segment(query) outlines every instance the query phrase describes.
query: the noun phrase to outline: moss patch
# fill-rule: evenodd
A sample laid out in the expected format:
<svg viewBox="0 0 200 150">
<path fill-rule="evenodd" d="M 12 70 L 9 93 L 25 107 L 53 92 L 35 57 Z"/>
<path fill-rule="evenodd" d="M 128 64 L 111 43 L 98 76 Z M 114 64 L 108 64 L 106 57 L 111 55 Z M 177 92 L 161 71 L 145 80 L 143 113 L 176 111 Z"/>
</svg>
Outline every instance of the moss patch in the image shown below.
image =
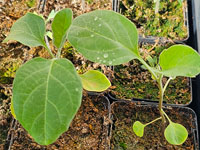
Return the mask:
<svg viewBox="0 0 200 150">
<path fill-rule="evenodd" d="M 160 4 L 159 13 L 155 14 L 155 4 L 153 0 L 148 1 L 140 0 L 121 0 L 120 5 L 120 12 L 127 17 L 133 22 L 134 22 L 139 29 L 140 34 L 142 34 L 146 36 L 154 36 L 170 38 L 174 40 L 181 40 L 186 39 L 188 34 L 187 31 L 187 26 L 186 28 L 185 23 L 183 7 L 186 7 L 186 0 L 184 0 L 182 5 L 179 4 L 178 0 L 160 0 Z"/>
</svg>

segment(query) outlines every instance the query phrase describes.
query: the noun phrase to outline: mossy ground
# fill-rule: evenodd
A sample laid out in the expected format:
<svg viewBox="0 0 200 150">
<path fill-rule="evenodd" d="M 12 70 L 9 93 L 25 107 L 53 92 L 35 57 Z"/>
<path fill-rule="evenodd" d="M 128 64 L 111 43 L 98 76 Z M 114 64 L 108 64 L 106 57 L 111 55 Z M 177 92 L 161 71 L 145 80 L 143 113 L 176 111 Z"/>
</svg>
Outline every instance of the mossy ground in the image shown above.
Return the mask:
<svg viewBox="0 0 200 150">
<path fill-rule="evenodd" d="M 111 91 L 112 94 L 121 99 L 126 99 L 137 98 L 144 99 L 157 100 L 158 102 L 159 96 L 159 90 L 156 81 L 152 79 L 151 75 L 147 70 L 143 68 L 142 64 L 138 61 L 134 60 L 124 65 L 115 66 L 114 69 L 114 78 L 112 79 L 112 83 L 113 87 Z M 188 104 L 191 100 L 191 93 L 190 82 L 189 78 L 183 77 L 177 77 L 177 78 L 171 81 L 167 89 L 166 90 L 164 100 L 165 101 L 169 104 Z M 140 46 L 141 55 L 142 55 L 144 59 L 148 62 L 147 58 L 150 55 L 156 63 L 158 61 L 158 57 L 161 52 L 172 45 L 172 43 L 169 43 L 165 45 L 155 44 L 154 46 L 149 44 L 143 44 L 143 42 Z M 164 78 L 163 82 L 165 83 L 167 80 L 167 78 Z"/>
<path fill-rule="evenodd" d="M 159 13 L 155 14 L 155 4 L 153 0 L 121 0 L 120 3 L 120 13 L 121 13 L 128 18 L 133 22 L 134 22 L 139 30 L 140 34 L 147 36 L 155 36 L 169 38 L 175 40 L 183 40 L 187 38 L 188 34 L 187 28 L 185 24 L 184 13 L 185 13 L 183 7 L 187 7 L 186 2 L 186 0 L 183 1 L 182 5 L 180 4 L 179 4 L 178 0 L 160 0 L 160 4 Z"/>
</svg>

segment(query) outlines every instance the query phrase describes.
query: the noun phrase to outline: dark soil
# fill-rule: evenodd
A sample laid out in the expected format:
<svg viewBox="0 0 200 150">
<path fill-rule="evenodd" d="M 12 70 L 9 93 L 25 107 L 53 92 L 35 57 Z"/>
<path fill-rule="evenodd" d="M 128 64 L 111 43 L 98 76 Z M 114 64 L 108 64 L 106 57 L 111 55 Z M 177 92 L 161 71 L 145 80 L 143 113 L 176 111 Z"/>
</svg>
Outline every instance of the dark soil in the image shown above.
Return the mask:
<svg viewBox="0 0 200 150">
<path fill-rule="evenodd" d="M 188 34 L 187 27 L 185 24 L 185 9 L 182 8 L 187 8 L 187 4 L 186 0 L 183 1 L 182 5 L 179 4 L 178 0 L 160 0 L 160 6 L 159 13 L 155 14 L 155 4 L 153 0 L 149 1 L 145 0 L 120 0 L 120 12 L 128 18 L 133 22 L 134 22 L 139 30 L 139 33 L 145 36 L 153 36 L 169 38 L 175 40 L 183 40 L 187 38 Z"/>
<path fill-rule="evenodd" d="M 199 150 L 194 140 L 195 136 L 193 134 L 193 129 L 198 128 L 194 122 L 195 121 L 193 112 L 189 109 L 183 108 L 175 108 L 167 107 L 169 108 L 164 110 L 173 122 L 179 123 L 186 127 L 189 134 L 188 138 L 182 145 L 176 146 L 169 144 L 163 137 L 161 130 L 161 120 L 154 123 L 145 127 L 144 134 L 143 138 L 138 137 L 133 133 L 132 126 L 135 121 L 140 121 L 143 123 L 147 123 L 160 116 L 157 107 L 151 108 L 148 104 L 148 106 L 137 105 L 132 102 L 117 102 L 112 104 L 112 108 L 113 122 L 114 122 L 113 126 L 111 142 L 111 149 L 114 150 Z"/>
<path fill-rule="evenodd" d="M 9 132 L 13 137 L 13 143 L 11 147 L 11 150 L 25 150 L 23 149 L 30 150 L 39 150 L 44 149 L 49 150 L 53 150 L 57 149 L 62 150 L 100 150 L 98 149 L 104 150 L 108 149 L 108 137 L 107 139 L 109 119 L 108 100 L 101 96 L 85 96 L 83 99 L 82 104 L 79 110 L 71 124 L 71 125 L 68 131 L 62 134 L 59 138 L 55 143 L 48 146 L 42 146 L 34 142 L 34 141 L 29 134 L 25 131 L 18 122 L 14 130 L 11 128 Z M 5 150 L 6 149 L 8 145 L 4 145 Z M 9 137 L 11 136 L 10 134 Z"/>
<path fill-rule="evenodd" d="M 115 96 L 116 98 L 125 99 L 130 99 L 135 98 L 144 99 L 157 100 L 158 102 L 159 96 L 159 90 L 156 81 L 152 79 L 151 75 L 148 71 L 144 69 L 140 62 L 136 60 L 133 60 L 126 64 L 117 66 L 114 67 L 114 76 L 112 80 L 112 84 L 113 86 L 111 92 L 111 94 Z M 189 78 L 183 77 L 177 77 L 177 78 L 171 81 L 166 90 L 165 93 L 164 101 L 169 104 L 187 104 L 191 102 L 191 93 L 190 82 Z M 140 50 L 141 54 L 145 60 L 149 63 L 147 59 L 149 55 L 156 61 L 154 62 L 158 61 L 158 57 L 161 52 L 166 48 L 170 47 L 173 43 L 169 43 L 164 45 L 156 44 L 154 46 L 149 44 L 141 44 L 140 46 Z M 165 83 L 167 80 L 167 78 L 164 78 L 163 82 Z"/>
</svg>

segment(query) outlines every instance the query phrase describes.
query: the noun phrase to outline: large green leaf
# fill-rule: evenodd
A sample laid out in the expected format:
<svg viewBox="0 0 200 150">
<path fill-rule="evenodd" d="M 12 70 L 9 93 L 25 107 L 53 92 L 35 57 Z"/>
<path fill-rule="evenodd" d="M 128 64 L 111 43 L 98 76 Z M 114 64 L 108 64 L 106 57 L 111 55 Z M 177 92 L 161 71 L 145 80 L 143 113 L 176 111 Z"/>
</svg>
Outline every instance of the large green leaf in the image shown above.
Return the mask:
<svg viewBox="0 0 200 150">
<path fill-rule="evenodd" d="M 184 143 L 188 136 L 188 133 L 185 127 L 180 124 L 171 122 L 170 123 L 165 130 L 164 135 L 167 141 L 171 144 L 176 145 L 180 145 Z"/>
<path fill-rule="evenodd" d="M 139 57 L 138 46 L 138 35 L 136 27 L 133 23 L 123 16 L 115 12 L 106 10 L 97 10 L 92 12 L 84 14 L 76 18 L 73 22 L 68 32 L 68 39 L 73 46 L 88 59 L 92 61 L 107 65 L 118 65 Z"/>
<path fill-rule="evenodd" d="M 137 122 L 134 122 L 133 126 L 133 130 L 134 132 L 137 136 L 142 137 L 144 133 L 144 129 L 146 125 L 143 124 L 139 121 L 135 121 Z"/>
<path fill-rule="evenodd" d="M 67 130 L 79 107 L 80 107 L 82 94 L 82 85 L 81 80 L 76 71 L 72 63 L 65 59 L 56 59 L 48 60 L 41 58 L 36 58 L 31 60 L 25 64 L 17 71 L 13 87 L 13 98 L 14 110 L 17 119 L 35 140 L 38 143 L 42 145 L 47 145 L 53 143 L 63 132 Z"/>
<path fill-rule="evenodd" d="M 162 73 L 167 76 L 172 77 L 179 76 L 183 76 L 192 77 L 198 75 L 200 72 L 200 55 L 194 50 L 191 47 L 183 45 L 175 45 L 165 50 L 161 53 L 159 63 L 162 69 Z"/>
<path fill-rule="evenodd" d="M 71 24 L 72 20 L 72 13 L 71 9 L 67 8 L 65 9 L 64 9 L 60 11 L 56 14 L 52 23 L 53 38 L 53 42 L 54 44 L 57 48 L 62 48 L 63 45 L 66 40 L 66 36 L 67 32 L 68 29 Z"/>
<path fill-rule="evenodd" d="M 93 91 L 100 92 L 104 91 L 111 86 L 111 83 L 110 82 L 104 74 L 99 71 L 95 70 L 91 70 L 81 75 L 80 76 L 82 80 L 83 88 L 89 91 Z"/>
<path fill-rule="evenodd" d="M 45 23 L 43 18 L 35 14 L 29 13 L 27 13 L 27 14 L 16 21 L 12 27 L 10 33 L 3 42 L 7 42 L 9 40 L 15 40 L 20 42 L 25 45 L 32 47 L 39 46 L 45 46 L 44 36 L 45 34 Z"/>
</svg>

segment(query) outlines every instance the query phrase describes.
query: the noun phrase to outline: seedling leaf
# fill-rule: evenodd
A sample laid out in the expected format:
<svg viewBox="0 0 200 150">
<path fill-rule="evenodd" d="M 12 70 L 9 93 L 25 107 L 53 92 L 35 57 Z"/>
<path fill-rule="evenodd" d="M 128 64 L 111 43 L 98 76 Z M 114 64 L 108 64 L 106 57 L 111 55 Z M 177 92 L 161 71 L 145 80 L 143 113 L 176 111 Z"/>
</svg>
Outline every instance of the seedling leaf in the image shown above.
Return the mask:
<svg viewBox="0 0 200 150">
<path fill-rule="evenodd" d="M 55 16 L 57 12 L 54 10 L 52 10 L 49 15 L 46 21 L 47 23 L 51 18 L 52 20 Z"/>
<path fill-rule="evenodd" d="M 80 75 L 80 76 L 82 80 L 83 88 L 89 91 L 93 91 L 100 92 L 104 91 L 111 86 L 111 83 L 110 82 L 104 74 L 99 71 L 95 70 L 91 70 L 87 72 L 82 75 Z"/>
<path fill-rule="evenodd" d="M 92 61 L 107 65 L 118 65 L 139 57 L 138 46 L 138 35 L 136 27 L 133 23 L 123 16 L 115 12 L 106 10 L 97 10 L 92 12 L 84 14 L 75 18 L 69 30 L 68 35 L 68 39 L 73 46 L 88 59 Z"/>
<path fill-rule="evenodd" d="M 16 120 L 16 117 L 13 106 L 13 99 L 11 99 L 11 103 L 10 107 L 11 113 Z"/>
<path fill-rule="evenodd" d="M 32 47 L 41 46 L 45 46 L 44 36 L 45 34 L 45 23 L 43 18 L 39 16 L 32 13 L 27 13 L 27 14 L 16 21 L 12 27 L 10 33 L 3 42 L 7 42 L 10 40 L 15 40 L 25 45 Z"/>
<path fill-rule="evenodd" d="M 72 10 L 68 8 L 67 8 L 65 9 L 64 9 L 60 11 L 56 14 L 52 23 L 53 38 L 53 42 L 56 47 L 58 48 L 62 48 L 64 44 L 65 40 L 66 42 L 66 37 L 67 31 L 71 24 L 72 20 Z"/>
<path fill-rule="evenodd" d="M 188 133 L 185 127 L 180 124 L 171 122 L 170 123 L 165 130 L 164 135 L 167 141 L 171 144 L 176 145 L 180 145 L 184 143 L 188 136 Z"/>
<path fill-rule="evenodd" d="M 133 130 L 136 135 L 140 137 L 142 137 L 144 133 L 144 127 L 146 126 L 139 121 L 135 121 L 137 122 L 134 122 L 133 126 Z"/>
<path fill-rule="evenodd" d="M 65 59 L 55 59 L 49 60 L 41 58 L 34 58 L 26 63 L 17 71 L 13 87 L 13 102 L 16 118 L 35 140 L 38 143 L 42 145 L 47 145 L 53 143 L 61 134 L 67 130 L 79 107 L 80 107 L 82 94 L 82 86 L 80 78 L 71 62 Z"/>
<path fill-rule="evenodd" d="M 165 50 L 161 53 L 159 63 L 162 69 L 162 73 L 166 76 L 170 77 L 181 76 L 193 77 L 199 74 L 200 72 L 200 55 L 194 50 L 190 47 L 185 45 L 175 45 Z"/>
</svg>

